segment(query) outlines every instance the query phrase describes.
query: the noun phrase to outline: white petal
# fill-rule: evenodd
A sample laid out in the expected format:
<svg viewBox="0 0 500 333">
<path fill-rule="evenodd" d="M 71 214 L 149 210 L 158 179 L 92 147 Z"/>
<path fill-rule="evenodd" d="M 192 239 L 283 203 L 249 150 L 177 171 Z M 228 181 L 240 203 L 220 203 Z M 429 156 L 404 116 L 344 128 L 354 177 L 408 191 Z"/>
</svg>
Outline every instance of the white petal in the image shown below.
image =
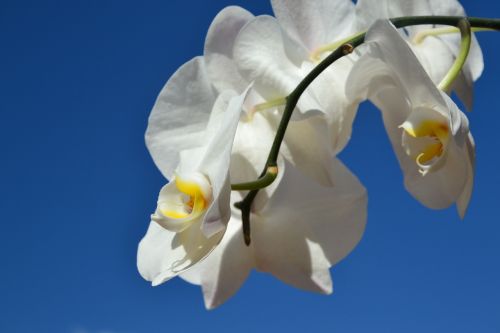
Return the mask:
<svg viewBox="0 0 500 333">
<path fill-rule="evenodd" d="M 291 225 L 307 230 L 304 234 L 312 240 L 317 242 L 323 247 L 330 250 L 325 251 L 331 265 L 335 264 L 349 253 L 361 238 L 366 220 L 366 207 L 367 199 L 366 190 L 355 176 L 336 158 L 330 161 L 330 174 L 331 182 L 335 186 L 322 186 L 301 174 L 298 170 L 287 164 L 283 178 L 261 215 L 268 214 L 271 221 L 289 218 L 298 222 L 287 222 Z M 292 211 L 289 207 L 293 207 Z"/>
<path fill-rule="evenodd" d="M 155 286 L 160 284 L 172 278 L 186 270 L 210 253 L 222 237 L 223 233 L 218 234 L 209 239 L 205 238 L 201 232 L 200 227 L 200 223 L 191 227 L 180 233 L 171 232 L 158 225 L 156 222 L 151 222 L 146 234 L 139 244 L 137 256 L 137 261 L 138 269 L 143 278 L 151 282 Z"/>
<path fill-rule="evenodd" d="M 283 27 L 292 37 L 301 42 L 311 51 L 323 45 L 332 43 L 349 35 L 352 34 L 352 24 L 354 17 L 354 4 L 349 0 L 315 0 L 313 5 L 309 0 L 272 0 L 271 3 L 275 14 L 280 23 Z"/>
<path fill-rule="evenodd" d="M 463 9 L 459 2 L 455 0 L 389 0 L 389 9 L 392 15 L 399 16 L 410 15 L 414 16 L 423 15 L 437 15 L 460 16 L 464 15 Z"/>
<path fill-rule="evenodd" d="M 300 289 L 321 293 L 328 294 L 332 292 L 332 283 L 328 268 L 329 268 L 329 263 L 321 247 L 315 243 L 308 240 L 301 232 L 302 230 L 292 224 L 296 221 L 273 220 L 263 221 L 255 215 L 252 219 L 252 240 L 255 253 L 256 268 L 261 271 L 270 273 L 284 282 Z"/>
<path fill-rule="evenodd" d="M 202 269 L 203 263 L 207 260 L 205 259 L 193 266 L 189 269 L 179 274 L 178 276 L 189 283 L 196 285 L 201 285 L 201 276 L 202 272 L 201 267 Z"/>
<path fill-rule="evenodd" d="M 467 171 L 467 165 L 461 152 L 455 147 L 449 147 L 446 157 L 445 165 L 438 170 L 429 173 L 424 176 L 417 173 L 411 173 L 405 170 L 405 185 L 408 191 L 419 201 L 428 208 L 437 209 L 444 209 L 455 203 L 465 187 L 465 182 L 468 176 Z"/>
<path fill-rule="evenodd" d="M 367 33 L 365 41 L 370 44 L 370 55 L 375 58 L 381 60 L 393 74 L 393 78 L 397 80 L 397 84 L 401 86 L 413 106 L 427 105 L 444 104 L 441 94 L 412 51 L 393 25 L 388 21 L 382 20 L 376 22 Z"/>
<path fill-rule="evenodd" d="M 301 63 L 308 57 L 307 51 L 297 43 L 291 40 L 281 28 L 275 18 L 268 16 L 259 16 L 242 29 L 236 40 L 234 50 L 234 58 L 240 71 L 249 82 L 254 82 L 254 88 L 264 99 L 269 101 L 285 97 L 294 90 L 305 74 L 300 67 Z M 299 100 L 298 107 L 301 112 L 320 109 L 317 103 L 307 90 Z"/>
<path fill-rule="evenodd" d="M 201 279 L 205 305 L 208 309 L 212 309 L 223 303 L 237 292 L 248 276 L 251 270 L 254 265 L 253 260 L 252 249 L 245 245 L 241 228 L 242 222 L 237 218 L 231 220 L 226 233 L 227 237 L 221 243 L 217 248 L 215 253 L 209 257 L 206 267 Z"/>
<path fill-rule="evenodd" d="M 283 155 L 302 172 L 325 186 L 331 185 L 330 172 L 330 160 L 335 153 L 333 145 L 335 144 L 331 138 L 332 132 L 330 127 L 323 117 L 317 116 L 303 121 L 292 121 L 289 125 L 285 137 L 285 146 L 283 150 Z"/>
<path fill-rule="evenodd" d="M 484 63 L 482 51 L 476 38 L 473 33 L 472 39 L 471 46 L 467 60 L 464 67 L 465 70 L 469 70 L 472 76 L 472 80 L 475 81 L 480 77 L 484 69 Z"/>
<path fill-rule="evenodd" d="M 179 162 L 179 152 L 185 149 L 193 148 L 203 144 L 203 132 L 206 126 L 216 97 L 205 69 L 203 58 L 196 57 L 179 68 L 175 74 L 171 77 L 160 93 L 151 113 L 146 134 L 146 143 L 155 163 L 166 178 L 171 178 Z"/>
<path fill-rule="evenodd" d="M 475 143 L 472 134 L 470 133 L 468 120 L 465 114 L 459 110 L 457 106 L 450 97 L 443 93 L 444 98 L 450 111 L 452 122 L 452 128 L 453 138 L 457 146 L 461 159 L 465 165 L 465 170 L 463 173 L 465 184 L 460 192 L 455 195 L 459 198 L 456 201 L 458 213 L 462 219 L 464 218 L 472 193 L 475 171 Z"/>
<path fill-rule="evenodd" d="M 436 85 L 439 84 L 446 75 L 455 61 L 455 57 L 446 44 L 436 37 L 427 37 L 420 43 L 411 45 L 413 51 L 432 80 Z"/>
<path fill-rule="evenodd" d="M 355 7 L 355 14 L 356 20 L 355 25 L 358 31 L 364 31 L 368 29 L 377 19 L 386 19 L 392 17 L 389 8 L 388 4 L 389 0 L 381 0 L 377 1 L 367 0 L 358 0 Z"/>
<path fill-rule="evenodd" d="M 473 81 L 471 77 L 463 71 L 461 71 L 452 85 L 451 90 L 455 92 L 457 96 L 461 101 L 464 105 L 467 111 L 471 111 L 473 106 L 474 92 Z"/>
<path fill-rule="evenodd" d="M 347 78 L 352 68 L 353 60 L 349 57 L 344 57 L 333 64 L 328 68 L 318 77 L 314 81 L 308 88 L 311 94 L 318 102 L 320 109 L 324 111 L 323 116 L 328 126 L 328 130 L 321 133 L 324 138 L 319 140 L 328 143 L 335 154 L 339 153 L 345 146 L 351 137 L 352 126 L 357 110 L 358 104 L 350 102 L 346 96 L 345 87 Z M 315 65 L 306 61 L 302 66 L 304 72 L 308 73 L 313 69 Z"/>
<path fill-rule="evenodd" d="M 331 124 L 326 120 L 324 116 L 315 116 L 304 120 L 298 121 L 291 121 L 288 126 L 282 146 L 280 150 L 281 155 L 302 172 L 309 177 L 326 186 L 331 185 L 330 172 L 330 160 L 335 154 L 336 146 L 336 141 L 334 138 L 334 132 L 339 124 Z M 281 116 L 269 120 L 274 123 L 277 128 Z"/>
<path fill-rule="evenodd" d="M 376 1 L 368 0 L 358 0 L 356 6 L 356 11 L 357 25 L 360 30 L 367 29 L 372 23 L 378 19 L 382 19 L 405 16 L 439 15 L 456 16 L 464 16 L 464 12 L 462 7 L 457 0 L 380 0 Z M 416 28 L 419 29 L 423 27 L 421 26 Z"/>
<path fill-rule="evenodd" d="M 473 34 L 469 54 L 460 74 L 457 78 L 452 88 L 457 94 L 457 95 L 464 104 L 468 110 L 472 110 L 473 96 L 473 82 L 477 80 L 483 72 L 484 66 L 482 52 L 475 36 Z M 439 37 L 440 40 L 444 41 L 453 56 L 457 56 L 460 51 L 459 44 L 460 46 L 460 37 L 457 33 L 456 35 L 444 35 Z"/>
<path fill-rule="evenodd" d="M 283 179 L 262 211 L 253 216 L 252 231 L 252 239 L 255 251 L 257 268 L 263 271 L 269 272 L 282 280 L 299 288 L 326 293 L 331 292 L 331 282 L 328 272 L 328 268 L 346 256 L 360 240 L 366 221 L 366 192 L 357 179 L 348 172 L 340 162 L 336 161 L 331 164 L 333 187 L 320 186 L 314 181 L 305 177 L 288 163 L 284 169 Z"/>
<path fill-rule="evenodd" d="M 229 6 L 219 12 L 212 22 L 206 37 L 205 43 L 204 56 L 208 74 L 213 84 L 219 92 L 230 89 L 240 92 L 244 90 L 248 84 L 245 80 L 239 73 L 233 61 L 233 48 L 235 39 L 242 27 L 255 17 L 251 13 L 240 7 L 234 6 Z"/>
<path fill-rule="evenodd" d="M 274 117 L 267 112 L 257 112 L 251 121 L 244 121 L 239 123 L 232 154 L 231 163 L 231 183 L 237 183 L 248 182 L 257 179 L 263 170 L 276 134 L 276 128 L 279 116 Z M 261 192 L 269 195 L 272 193 L 281 178 L 282 173 L 278 171 L 278 175 L 273 183 Z M 254 201 L 253 208 L 260 207 L 267 201 L 267 196 L 260 196 Z M 281 156 L 278 157 L 278 170 L 280 170 L 283 162 Z M 283 145 L 281 151 L 287 151 L 286 145 Z"/>
<path fill-rule="evenodd" d="M 248 88 L 243 94 L 236 96 L 232 93 L 227 91 L 222 94 L 216 104 L 207 129 L 207 152 L 202 158 L 198 170 L 203 173 L 209 176 L 213 191 L 213 201 L 207 211 L 202 227 L 205 234 L 208 237 L 222 230 L 229 219 L 230 215 L 230 210 L 229 199 L 231 190 L 229 179 L 230 157 L 239 119 L 241 115 L 243 107 L 243 103 L 248 91 Z"/>
<path fill-rule="evenodd" d="M 253 178 L 247 178 L 254 172 L 260 174 L 264 167 L 277 130 L 264 114 L 259 112 L 254 115 L 252 121 L 244 121 L 239 123 L 235 138 L 233 150 L 233 160 L 237 155 L 239 160 L 245 159 L 252 168 L 253 172 L 241 172 L 235 168 L 232 167 L 231 179 L 232 183 L 247 182 L 253 180 Z M 244 168 L 240 166 L 243 170 Z"/>
<path fill-rule="evenodd" d="M 474 181 L 475 165 L 475 144 L 472 136 L 469 132 L 466 141 L 466 145 L 464 150 L 462 153 L 467 156 L 468 160 L 467 166 L 468 166 L 467 170 L 466 183 L 462 192 L 459 197 L 457 201 L 457 209 L 460 217 L 463 219 L 467 210 L 468 205 L 471 197 L 473 186 Z"/>
<path fill-rule="evenodd" d="M 254 265 L 253 258 L 252 247 L 248 247 L 244 244 L 242 229 L 241 230 L 242 223 L 239 217 L 239 210 L 229 222 L 226 232 L 220 243 L 212 253 L 207 258 L 181 275 L 181 277 L 191 283 L 198 284 L 202 286 L 206 309 L 212 309 L 222 304 L 237 292 L 246 279 Z"/>
</svg>

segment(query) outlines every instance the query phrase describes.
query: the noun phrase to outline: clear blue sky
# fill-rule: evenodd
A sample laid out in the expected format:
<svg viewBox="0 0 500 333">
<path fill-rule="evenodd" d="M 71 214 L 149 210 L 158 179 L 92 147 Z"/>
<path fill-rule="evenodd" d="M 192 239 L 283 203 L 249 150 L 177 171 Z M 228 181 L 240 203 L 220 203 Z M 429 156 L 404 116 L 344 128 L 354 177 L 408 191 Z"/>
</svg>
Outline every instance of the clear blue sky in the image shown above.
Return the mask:
<svg viewBox="0 0 500 333">
<path fill-rule="evenodd" d="M 479 35 L 485 57 L 486 70 L 476 86 L 475 110 L 469 115 L 477 146 L 477 182 L 467 217 L 461 222 L 454 209 L 433 212 L 420 206 L 403 189 L 401 174 L 376 110 L 364 104 L 355 123 L 353 139 L 341 158 L 361 179 L 369 191 L 369 218 L 365 236 L 354 252 L 332 270 L 335 288 L 333 296 L 323 296 L 296 290 L 268 275 L 254 273 L 235 297 L 216 311 L 205 311 L 200 289 L 177 279 L 154 289 L 138 275 L 135 262 L 136 246 L 147 228 L 149 214 L 154 210 L 157 193 L 164 181 L 151 160 L 143 142 L 148 114 L 162 85 L 178 66 L 201 52 L 205 33 L 214 15 L 226 5 L 240 4 L 256 14 L 271 13 L 267 0 L 213 1 L 43 1 L 1 0 L 0 5 L 0 196 L 1 225 L 0 240 L 0 332 L 136 333 L 217 331 L 224 332 L 284 331 L 377 332 L 500 332 L 500 200 L 499 113 L 500 33 L 487 32 Z M 497 1 L 462 1 L 471 16 L 500 16 L 500 5 Z"/>
</svg>

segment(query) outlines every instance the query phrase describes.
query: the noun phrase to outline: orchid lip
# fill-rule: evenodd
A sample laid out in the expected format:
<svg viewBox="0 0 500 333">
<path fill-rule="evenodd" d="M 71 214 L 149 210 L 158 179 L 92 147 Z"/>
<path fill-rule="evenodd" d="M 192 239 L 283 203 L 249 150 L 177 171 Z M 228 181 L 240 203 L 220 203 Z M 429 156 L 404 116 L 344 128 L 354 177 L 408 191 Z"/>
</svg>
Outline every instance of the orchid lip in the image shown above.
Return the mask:
<svg viewBox="0 0 500 333">
<path fill-rule="evenodd" d="M 152 214 L 151 219 L 169 230 L 176 232 L 180 232 L 184 230 L 205 213 L 212 199 L 212 189 L 208 178 L 200 173 L 196 172 L 185 175 L 180 175 L 176 174 L 173 180 L 162 189 L 158 203 L 156 212 Z"/>
<path fill-rule="evenodd" d="M 411 138 L 410 140 L 403 140 L 403 144 L 406 148 L 407 154 L 415 158 L 415 163 L 419 166 L 419 171 L 422 175 L 426 175 L 442 156 L 446 150 L 448 145 L 450 131 L 449 126 L 441 121 L 428 119 L 424 119 L 415 123 L 409 120 L 405 121 L 400 127 L 404 130 L 404 134 Z"/>
</svg>

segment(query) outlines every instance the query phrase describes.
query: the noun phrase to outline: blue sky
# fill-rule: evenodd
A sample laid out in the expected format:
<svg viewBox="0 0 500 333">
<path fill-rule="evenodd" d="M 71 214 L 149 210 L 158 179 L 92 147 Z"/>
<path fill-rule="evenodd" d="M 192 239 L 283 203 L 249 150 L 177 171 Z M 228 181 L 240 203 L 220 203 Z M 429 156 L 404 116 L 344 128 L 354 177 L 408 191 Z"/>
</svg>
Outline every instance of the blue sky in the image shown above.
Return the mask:
<svg viewBox="0 0 500 333">
<path fill-rule="evenodd" d="M 123 1 L 42 1 L 2 0 L 0 4 L 0 160 L 2 229 L 0 235 L 0 332 L 138 333 L 210 330 L 222 332 L 284 331 L 377 332 L 500 332 L 500 225 L 497 212 L 499 205 L 500 166 L 498 125 L 500 121 L 498 106 L 500 66 L 500 34 L 489 32 L 478 35 L 485 55 L 485 72 L 476 85 L 475 109 L 469 116 L 477 147 L 477 174 L 474 194 L 465 220 L 461 222 L 453 208 L 437 212 L 423 208 L 403 190 L 401 174 L 376 110 L 363 104 L 356 121 L 352 142 L 340 156 L 369 190 L 369 220 L 364 238 L 352 254 L 332 269 L 335 291 L 331 297 L 298 291 L 265 274 L 254 273 L 235 297 L 215 311 L 205 311 L 199 288 L 176 279 L 154 289 L 138 275 L 135 263 L 136 247 L 147 228 L 149 214 L 154 210 L 157 193 L 164 181 L 145 148 L 143 136 L 151 106 L 165 81 L 182 63 L 201 53 L 205 32 L 216 13 L 229 4 L 239 4 L 256 14 L 271 13 L 267 1 Z M 471 16 L 500 16 L 500 3 L 483 0 L 462 2 Z"/>
</svg>

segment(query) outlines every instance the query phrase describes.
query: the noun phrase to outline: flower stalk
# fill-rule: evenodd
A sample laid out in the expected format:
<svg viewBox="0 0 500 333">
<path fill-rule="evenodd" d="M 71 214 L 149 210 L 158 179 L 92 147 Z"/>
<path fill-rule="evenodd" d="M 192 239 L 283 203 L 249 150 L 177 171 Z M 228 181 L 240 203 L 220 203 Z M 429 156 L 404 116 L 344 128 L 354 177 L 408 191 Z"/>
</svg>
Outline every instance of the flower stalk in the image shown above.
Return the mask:
<svg viewBox="0 0 500 333">
<path fill-rule="evenodd" d="M 278 174 L 278 167 L 274 165 L 275 166 L 269 165 L 264 175 L 255 181 L 243 183 L 232 184 L 231 187 L 232 190 L 242 191 L 249 190 L 257 190 L 269 186 L 276 178 Z"/>
<path fill-rule="evenodd" d="M 465 64 L 470 49 L 472 36 L 471 29 L 471 25 L 467 19 L 463 19 L 459 21 L 458 25 L 461 35 L 461 40 L 460 51 L 452 66 L 446 75 L 438 85 L 439 89 L 446 92 L 450 91 L 453 83 L 460 73 L 464 64 Z"/>
</svg>

